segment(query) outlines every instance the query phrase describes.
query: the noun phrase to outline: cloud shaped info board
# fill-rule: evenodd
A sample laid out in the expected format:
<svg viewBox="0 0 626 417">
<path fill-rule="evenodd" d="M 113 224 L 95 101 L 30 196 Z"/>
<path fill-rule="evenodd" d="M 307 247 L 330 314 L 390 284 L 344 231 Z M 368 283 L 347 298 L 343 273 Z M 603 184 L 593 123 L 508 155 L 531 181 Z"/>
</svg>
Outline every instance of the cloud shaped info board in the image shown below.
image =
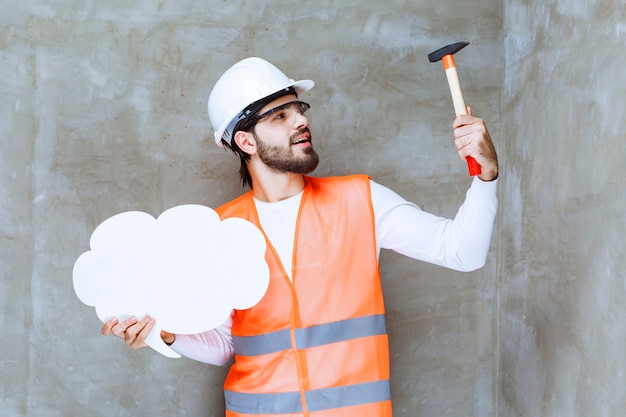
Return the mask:
<svg viewBox="0 0 626 417">
<path fill-rule="evenodd" d="M 230 218 L 222 221 L 214 210 L 202 205 L 180 205 L 165 211 L 156 219 L 147 213 L 136 211 L 125 212 L 107 219 L 94 230 L 90 240 L 90 251 L 83 253 L 74 264 L 73 281 L 75 292 L 82 302 L 95 308 L 98 318 L 103 322 L 112 317 L 126 318 L 133 315 L 139 318 L 149 314 L 156 319 L 156 324 L 146 341 L 147 345 L 167 357 L 181 357 L 160 339 L 160 330 L 181 334 L 195 334 L 213 329 L 225 322 L 233 309 L 247 309 L 259 302 L 269 286 L 269 269 L 265 260 L 266 242 L 260 230 L 250 222 L 239 218 Z"/>
</svg>

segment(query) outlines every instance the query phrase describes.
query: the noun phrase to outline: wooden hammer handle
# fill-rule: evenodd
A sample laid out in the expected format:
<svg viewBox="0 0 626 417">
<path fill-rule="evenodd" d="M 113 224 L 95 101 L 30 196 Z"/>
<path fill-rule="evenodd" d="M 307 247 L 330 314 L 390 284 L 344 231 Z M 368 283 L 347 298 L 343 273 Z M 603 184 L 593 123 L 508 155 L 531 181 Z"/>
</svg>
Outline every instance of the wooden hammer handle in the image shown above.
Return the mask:
<svg viewBox="0 0 626 417">
<path fill-rule="evenodd" d="M 449 86 L 451 93 L 456 116 L 457 115 L 467 115 L 467 109 L 463 97 L 457 72 L 452 55 L 448 55 L 443 59 L 443 63 Z M 466 158 L 468 166 L 469 176 L 475 176 L 481 174 L 481 168 L 477 161 L 472 156 L 467 156 Z"/>
</svg>

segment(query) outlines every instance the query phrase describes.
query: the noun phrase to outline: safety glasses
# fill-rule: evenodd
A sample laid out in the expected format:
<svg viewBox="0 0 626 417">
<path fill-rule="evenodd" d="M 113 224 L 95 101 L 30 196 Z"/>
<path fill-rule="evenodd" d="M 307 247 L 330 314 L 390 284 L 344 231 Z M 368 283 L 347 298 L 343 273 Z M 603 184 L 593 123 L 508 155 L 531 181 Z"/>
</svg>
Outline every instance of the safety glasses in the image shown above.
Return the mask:
<svg viewBox="0 0 626 417">
<path fill-rule="evenodd" d="M 301 101 L 293 101 L 273 108 L 253 118 L 252 117 L 253 125 L 266 121 L 267 121 L 273 124 L 292 121 L 296 114 L 302 115 L 311 107 L 308 103 Z"/>
</svg>

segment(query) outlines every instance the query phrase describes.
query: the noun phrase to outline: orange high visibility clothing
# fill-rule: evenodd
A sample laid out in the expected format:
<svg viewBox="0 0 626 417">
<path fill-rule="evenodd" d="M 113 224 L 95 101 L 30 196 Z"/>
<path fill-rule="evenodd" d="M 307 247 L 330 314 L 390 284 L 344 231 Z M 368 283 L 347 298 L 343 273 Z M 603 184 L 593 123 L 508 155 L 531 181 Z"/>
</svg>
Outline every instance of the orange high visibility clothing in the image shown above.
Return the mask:
<svg viewBox="0 0 626 417">
<path fill-rule="evenodd" d="M 266 256 L 270 271 L 270 283 L 266 295 L 255 307 L 235 312 L 231 328 L 236 358 L 225 381 L 226 417 L 264 417 L 271 416 L 294 417 L 391 417 L 388 338 L 385 324 L 384 307 L 376 251 L 374 215 L 370 197 L 369 178 L 364 175 L 343 177 L 321 178 L 306 177 L 299 210 L 294 243 L 292 281 L 285 272 L 276 252 L 269 241 Z M 230 217 L 245 218 L 261 228 L 251 191 L 217 209 L 222 219 Z"/>
</svg>

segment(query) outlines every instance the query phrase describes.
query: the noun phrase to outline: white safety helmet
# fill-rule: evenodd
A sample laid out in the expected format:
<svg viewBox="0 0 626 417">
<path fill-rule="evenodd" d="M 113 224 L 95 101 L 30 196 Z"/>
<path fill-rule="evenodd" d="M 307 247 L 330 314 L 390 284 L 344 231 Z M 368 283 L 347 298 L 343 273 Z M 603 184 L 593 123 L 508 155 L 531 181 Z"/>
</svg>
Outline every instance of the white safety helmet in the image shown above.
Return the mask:
<svg viewBox="0 0 626 417">
<path fill-rule="evenodd" d="M 263 59 L 255 57 L 250 57 L 235 64 L 222 75 L 215 85 L 210 94 L 208 102 L 208 111 L 210 120 L 215 132 L 215 143 L 222 148 L 222 138 L 230 144 L 234 128 L 237 122 L 247 116 L 241 113 L 249 106 L 258 101 L 290 87 L 294 88 L 298 95 L 309 90 L 314 86 L 314 82 L 310 80 L 295 81 L 289 78 L 275 66 Z"/>
</svg>

